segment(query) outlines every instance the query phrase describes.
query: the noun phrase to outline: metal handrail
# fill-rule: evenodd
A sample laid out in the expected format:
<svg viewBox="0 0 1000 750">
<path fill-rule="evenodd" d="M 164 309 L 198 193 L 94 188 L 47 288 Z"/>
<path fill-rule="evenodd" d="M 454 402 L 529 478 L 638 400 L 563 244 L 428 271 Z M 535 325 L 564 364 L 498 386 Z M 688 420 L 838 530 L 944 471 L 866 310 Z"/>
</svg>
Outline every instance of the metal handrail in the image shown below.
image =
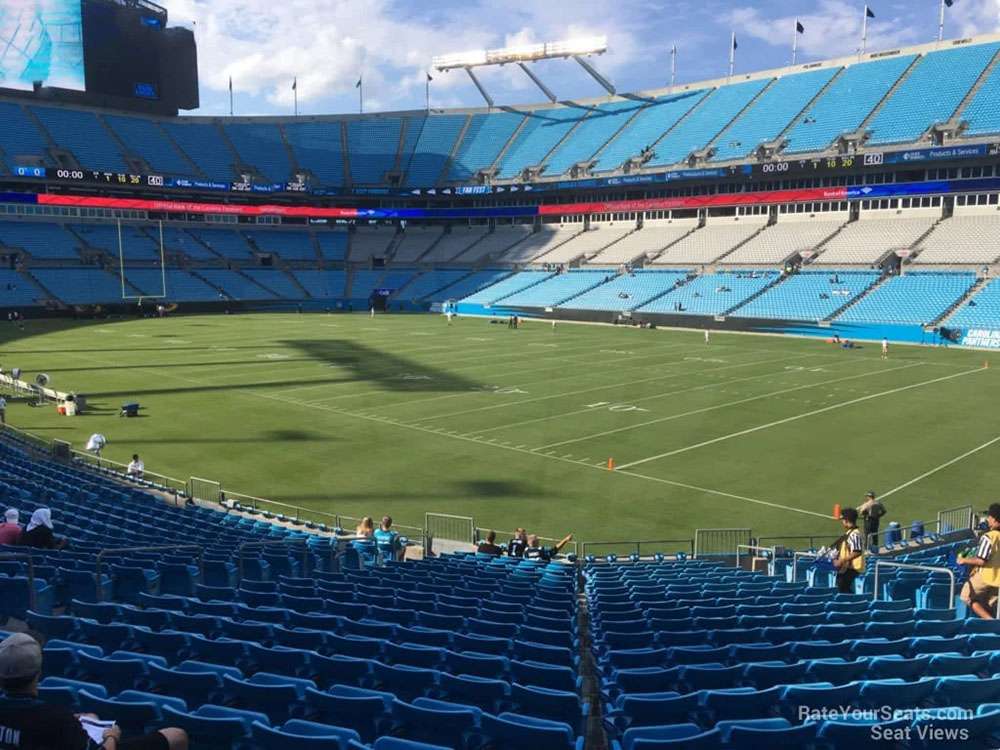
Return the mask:
<svg viewBox="0 0 1000 750">
<path fill-rule="evenodd" d="M 792 583 L 797 582 L 797 563 L 799 559 L 811 558 L 814 559 L 819 559 L 820 556 L 816 553 L 795 551 L 792 557 Z"/>
<path fill-rule="evenodd" d="M 190 550 L 197 551 L 199 575 L 203 577 L 203 562 L 204 546 L 195 544 L 180 544 L 178 545 L 161 545 L 103 549 L 97 553 L 95 564 L 95 579 L 96 597 L 98 602 L 103 601 L 101 581 L 103 560 L 106 555 L 139 552 L 148 552 Z"/>
<path fill-rule="evenodd" d="M 764 551 L 770 553 L 770 557 L 769 570 L 773 568 L 773 563 L 776 558 L 777 552 L 776 547 L 768 547 L 757 544 L 738 544 L 736 550 L 736 562 L 735 567 L 740 568 L 741 566 L 741 549 L 752 550 L 755 552 Z"/>
<path fill-rule="evenodd" d="M 173 493 L 176 505 L 180 496 L 186 496 L 186 482 L 173 477 L 148 470 L 144 470 L 142 479 L 128 474 L 126 464 L 71 448 L 70 455 L 79 461 L 102 471 L 111 471 L 120 479 L 136 485 L 149 487 Z"/>
<path fill-rule="evenodd" d="M 954 609 L 954 597 L 956 585 L 955 575 L 953 571 L 947 568 L 906 563 L 901 563 L 882 560 L 875 561 L 874 582 L 874 600 L 879 601 L 879 570 L 880 566 L 892 567 L 905 569 L 922 570 L 937 573 L 944 573 L 948 575 L 950 580 L 949 609 Z"/>
<path fill-rule="evenodd" d="M 694 553 L 694 538 L 680 539 L 642 540 L 615 542 L 585 542 L 581 543 L 580 548 L 582 556 L 586 557 L 590 549 L 594 547 L 623 546 L 634 546 L 635 554 L 642 555 L 642 545 L 686 544 L 689 551 L 689 556 L 693 557 Z"/>
<path fill-rule="evenodd" d="M 757 543 L 762 546 L 771 546 L 776 547 L 785 545 L 776 544 L 776 542 L 789 541 L 807 540 L 809 548 L 816 548 L 815 540 L 820 539 L 824 539 L 828 540 L 832 536 L 830 532 L 825 532 L 820 534 L 803 535 L 762 536 L 757 538 Z"/>
<path fill-rule="evenodd" d="M 28 564 L 28 583 L 29 591 L 28 598 L 30 611 L 35 611 L 37 603 L 37 593 L 34 585 L 35 581 L 33 558 L 30 553 L 0 553 L 0 561 L 9 560 L 27 560 Z"/>
<path fill-rule="evenodd" d="M 283 546 L 281 547 L 302 546 L 303 575 L 308 574 L 308 559 L 310 550 L 305 539 L 287 539 L 285 540 L 263 541 L 255 541 L 245 542 L 240 545 L 237 551 L 239 576 L 241 582 L 244 577 L 244 552 L 248 549 L 256 549 L 263 550 L 269 547 Z"/>
</svg>

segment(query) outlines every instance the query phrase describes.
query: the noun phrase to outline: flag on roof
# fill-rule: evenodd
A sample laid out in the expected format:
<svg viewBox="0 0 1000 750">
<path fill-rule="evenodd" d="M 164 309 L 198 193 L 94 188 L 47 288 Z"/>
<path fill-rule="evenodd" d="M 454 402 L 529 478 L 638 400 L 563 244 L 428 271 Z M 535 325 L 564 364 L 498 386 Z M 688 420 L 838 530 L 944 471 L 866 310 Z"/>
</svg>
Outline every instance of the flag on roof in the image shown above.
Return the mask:
<svg viewBox="0 0 1000 750">
<path fill-rule="evenodd" d="M 866 17 L 874 19 L 876 17 L 870 6 L 866 5 L 865 8 Z"/>
<path fill-rule="evenodd" d="M 804 33 L 805 29 L 803 25 L 800 21 L 796 20 L 796 32 L 800 34 Z"/>
</svg>

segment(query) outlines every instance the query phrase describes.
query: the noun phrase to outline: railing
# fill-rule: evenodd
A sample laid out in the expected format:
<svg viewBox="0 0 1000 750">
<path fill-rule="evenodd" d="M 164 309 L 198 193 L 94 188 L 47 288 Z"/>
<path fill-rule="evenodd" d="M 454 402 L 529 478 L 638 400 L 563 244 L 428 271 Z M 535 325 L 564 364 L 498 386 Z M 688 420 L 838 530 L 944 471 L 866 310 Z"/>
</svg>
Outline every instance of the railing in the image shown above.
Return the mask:
<svg viewBox="0 0 1000 750">
<path fill-rule="evenodd" d="M 696 558 L 708 555 L 721 556 L 730 556 L 735 554 L 739 544 L 752 544 L 752 530 L 748 528 L 724 528 L 720 529 L 695 529 L 695 544 L 694 557 Z"/>
<path fill-rule="evenodd" d="M 187 483 L 183 480 L 146 470 L 140 479 L 127 473 L 127 464 L 118 462 L 83 451 L 70 450 L 71 457 L 79 463 L 83 463 L 102 472 L 114 474 L 116 478 L 138 486 L 167 492 L 173 495 L 175 504 L 179 503 L 180 497 L 187 497 Z"/>
<path fill-rule="evenodd" d="M 805 540 L 807 549 L 815 549 L 819 546 L 823 546 L 834 538 L 834 534 L 830 532 L 816 533 L 818 534 L 800 535 L 774 536 L 762 536 L 757 538 L 757 543 L 762 546 L 779 547 L 787 547 L 792 548 L 801 546 L 797 543 Z M 821 542 L 819 545 L 816 544 L 817 540 Z M 785 544 L 785 542 L 793 542 L 790 544 Z"/>
<path fill-rule="evenodd" d="M 475 544 L 477 540 L 477 530 L 474 518 L 470 517 L 439 513 L 425 513 L 424 517 L 425 545 L 425 553 L 433 554 L 433 547 L 435 540 L 443 540 L 460 544 Z"/>
<path fill-rule="evenodd" d="M 880 593 L 879 586 L 879 573 L 880 567 L 889 567 L 914 570 L 921 570 L 936 573 L 943 573 L 948 575 L 950 581 L 949 602 L 948 609 L 954 609 L 954 598 L 956 585 L 956 581 L 954 572 L 947 568 L 895 562 L 880 560 L 875 561 L 874 580 L 874 600 L 878 601 Z"/>
<path fill-rule="evenodd" d="M 0 553 L 0 561 L 5 561 L 26 560 L 28 564 L 28 594 L 29 610 L 35 611 L 37 604 L 37 594 L 35 586 L 35 578 L 33 560 L 31 553 Z"/>
<path fill-rule="evenodd" d="M 886 547 L 890 544 L 905 544 L 924 536 L 933 538 L 940 536 L 940 532 L 931 531 L 928 529 L 936 527 L 940 529 L 940 520 L 925 522 L 919 522 L 923 530 L 921 537 L 914 536 L 913 526 L 898 526 L 899 542 L 890 542 L 888 538 L 891 533 L 896 530 L 888 527 L 867 535 L 868 549 L 880 549 L 879 538 L 883 539 L 880 547 Z M 959 530 L 952 530 L 951 534 Z M 971 519 L 969 527 L 971 530 Z"/>
<path fill-rule="evenodd" d="M 192 550 L 197 552 L 197 563 L 200 575 L 203 575 L 203 559 L 204 549 L 201 545 L 191 544 L 182 544 L 178 545 L 144 546 L 103 549 L 97 553 L 95 564 L 95 578 L 96 598 L 98 602 L 103 601 L 102 580 L 102 569 L 105 556 L 109 555 L 140 552 L 151 552 Z"/>
<path fill-rule="evenodd" d="M 811 552 L 801 552 L 795 551 L 792 556 L 792 582 L 797 582 L 798 562 L 801 559 L 805 559 L 809 558 L 814 559 L 819 559 L 819 555 Z"/>
<path fill-rule="evenodd" d="M 966 505 L 944 510 L 938 512 L 937 523 L 938 533 L 942 535 L 951 533 L 971 530 L 973 526 L 973 516 L 974 510 L 972 505 Z"/>
<path fill-rule="evenodd" d="M 684 545 L 684 552 L 689 556 L 694 557 L 695 541 L 692 537 L 685 539 L 642 540 L 617 542 L 585 542 L 580 545 L 581 552 L 584 558 L 594 553 L 596 548 L 605 548 L 603 554 L 620 554 L 626 556 L 634 554 L 642 558 L 657 554 L 671 555 L 666 545 Z M 644 545 L 647 549 L 647 555 L 642 554 Z M 656 545 L 652 552 L 648 552 L 649 547 Z"/>
<path fill-rule="evenodd" d="M 773 570 L 773 563 L 777 556 L 777 549 L 773 547 L 767 547 L 756 544 L 738 544 L 736 550 L 736 556 L 735 567 L 741 568 L 741 561 L 742 551 L 745 550 L 750 553 L 751 557 L 760 557 L 761 552 L 767 553 L 769 571 Z"/>
<path fill-rule="evenodd" d="M 287 521 L 297 525 L 308 523 L 320 524 L 330 530 L 340 527 L 339 520 L 337 515 L 321 511 L 302 508 L 301 507 L 235 492 L 222 490 L 223 501 L 232 501 L 245 508 L 249 507 L 253 513 L 262 513 L 265 518 L 273 518 L 279 521 Z"/>
</svg>

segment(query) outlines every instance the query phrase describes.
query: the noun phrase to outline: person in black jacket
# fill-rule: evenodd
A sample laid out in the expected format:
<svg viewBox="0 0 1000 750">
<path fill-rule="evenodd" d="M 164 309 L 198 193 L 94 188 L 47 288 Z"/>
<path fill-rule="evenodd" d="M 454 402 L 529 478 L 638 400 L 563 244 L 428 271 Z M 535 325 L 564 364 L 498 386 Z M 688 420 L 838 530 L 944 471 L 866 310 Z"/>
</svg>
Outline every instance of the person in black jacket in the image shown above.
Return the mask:
<svg viewBox="0 0 1000 750">
<path fill-rule="evenodd" d="M 527 547 L 527 537 L 525 528 L 516 528 L 515 535 L 508 543 L 507 548 L 507 554 L 509 557 L 522 558 Z"/>
<path fill-rule="evenodd" d="M 870 491 L 866 494 L 865 501 L 857 510 L 862 522 L 866 545 L 876 548 L 878 547 L 878 536 L 881 517 L 885 515 L 887 511 L 882 503 L 877 499 L 874 491 Z"/>
<path fill-rule="evenodd" d="M 60 549 L 65 546 L 66 542 L 65 538 L 57 539 L 54 534 L 50 508 L 40 508 L 35 510 L 27 527 L 20 540 L 20 545 L 41 549 Z"/>
<path fill-rule="evenodd" d="M 42 650 L 38 641 L 24 633 L 16 633 L 0 642 L 0 683 L 3 691 L 0 697 L 0 750 L 91 750 L 95 748 L 106 750 L 188 750 L 188 738 L 184 730 L 177 728 L 166 728 L 146 735 L 122 739 L 121 730 L 115 725 L 104 730 L 100 745 L 91 740 L 81 723 L 88 715 L 79 717 L 68 707 L 44 702 L 38 695 L 38 686 L 42 670 Z"/>
</svg>

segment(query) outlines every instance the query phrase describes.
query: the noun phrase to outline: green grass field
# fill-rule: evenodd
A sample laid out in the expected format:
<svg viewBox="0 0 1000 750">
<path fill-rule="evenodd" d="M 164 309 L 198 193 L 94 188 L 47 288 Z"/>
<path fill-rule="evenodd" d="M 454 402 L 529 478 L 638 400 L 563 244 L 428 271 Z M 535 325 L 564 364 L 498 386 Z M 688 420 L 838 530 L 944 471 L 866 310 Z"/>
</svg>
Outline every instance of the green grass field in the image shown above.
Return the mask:
<svg viewBox="0 0 1000 750">
<path fill-rule="evenodd" d="M 836 533 L 838 525 L 829 519 L 832 504 L 857 504 L 869 488 L 885 495 L 890 520 L 931 519 L 939 508 L 996 500 L 1000 435 L 997 403 L 1000 363 L 986 353 L 897 346 L 883 362 L 875 345 L 847 352 L 817 340 L 716 333 L 708 346 L 699 332 L 527 323 L 517 332 L 481 319 L 461 319 L 449 328 L 441 316 L 259 314 L 93 322 L 31 321 L 25 333 L 5 326 L 0 339 L 0 366 L 51 374 L 53 388 L 88 393 L 93 409 L 85 416 L 70 419 L 17 401 L 8 408 L 8 420 L 20 429 L 82 447 L 89 433 L 103 432 L 111 441 L 104 456 L 125 462 L 134 451 L 142 454 L 148 469 L 176 477 L 197 476 L 220 480 L 226 489 L 349 516 L 391 514 L 401 523 L 422 525 L 424 511 L 474 516 L 479 525 L 506 530 L 520 524 L 551 538 L 573 531 L 581 541 L 686 538 L 698 527 L 751 527 L 758 535 Z M 140 419 L 118 419 L 118 405 L 128 399 L 142 402 Z M 607 471 L 609 456 L 619 468 Z"/>
</svg>

